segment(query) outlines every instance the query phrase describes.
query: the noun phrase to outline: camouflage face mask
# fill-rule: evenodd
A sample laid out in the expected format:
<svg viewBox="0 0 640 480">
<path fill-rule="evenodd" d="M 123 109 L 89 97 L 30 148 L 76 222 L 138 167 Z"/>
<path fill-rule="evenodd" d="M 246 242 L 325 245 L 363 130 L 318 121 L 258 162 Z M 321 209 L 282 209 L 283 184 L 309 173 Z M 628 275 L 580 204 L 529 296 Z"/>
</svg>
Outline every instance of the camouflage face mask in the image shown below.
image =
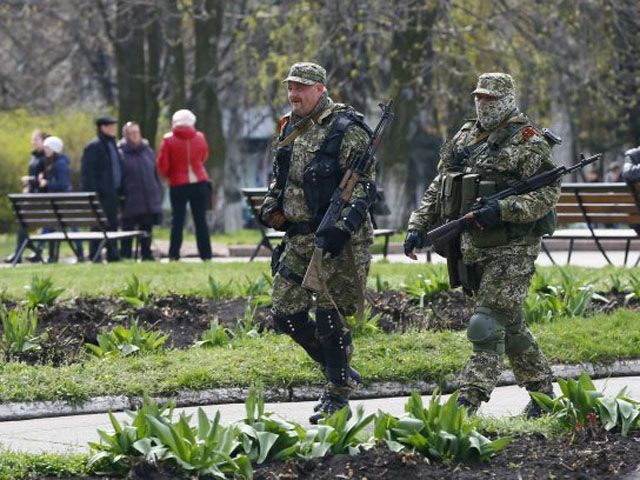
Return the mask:
<svg viewBox="0 0 640 480">
<path fill-rule="evenodd" d="M 480 124 L 484 130 L 493 130 L 505 119 L 507 115 L 518 109 L 517 108 L 513 94 L 508 94 L 503 97 L 490 101 L 479 101 L 475 98 L 476 113 Z"/>
</svg>

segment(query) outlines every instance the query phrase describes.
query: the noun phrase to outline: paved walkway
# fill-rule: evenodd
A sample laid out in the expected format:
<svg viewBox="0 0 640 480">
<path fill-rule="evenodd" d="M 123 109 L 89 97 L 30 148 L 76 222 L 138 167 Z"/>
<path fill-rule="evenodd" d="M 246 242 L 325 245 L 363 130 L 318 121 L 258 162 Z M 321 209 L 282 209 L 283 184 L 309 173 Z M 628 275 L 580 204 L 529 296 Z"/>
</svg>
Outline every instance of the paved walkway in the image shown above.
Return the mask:
<svg viewBox="0 0 640 480">
<path fill-rule="evenodd" d="M 113 430 L 106 414 L 93 414 L 30 420 L 0 422 L 0 448 L 7 448 L 18 451 L 41 452 L 88 452 L 87 441 L 98 441 L 97 428 Z M 520 414 L 529 399 L 525 390 L 514 386 L 496 388 L 490 401 L 481 407 L 479 414 L 493 416 L 508 416 Z M 284 418 L 308 425 L 307 419 L 315 402 L 298 402 L 294 403 L 267 403 L 266 410 L 277 414 Z M 352 402 L 353 406 L 363 404 L 367 413 L 374 413 L 379 409 L 398 416 L 402 414 L 407 397 L 396 397 L 392 398 L 359 400 Z M 606 388 L 606 393 L 615 394 L 624 386 L 628 386 L 630 398 L 640 399 L 640 377 L 621 377 L 593 381 L 599 390 Z M 203 407 L 209 416 L 218 409 L 221 413 L 223 423 L 229 423 L 245 417 L 244 404 L 227 404 Z M 176 409 L 176 414 L 183 411 L 190 415 L 196 412 L 195 407 L 180 409 Z M 120 420 L 127 417 L 124 413 L 115 413 L 116 417 Z M 560 391 L 555 385 L 556 394 Z M 425 404 L 429 397 L 424 396 Z"/>
</svg>

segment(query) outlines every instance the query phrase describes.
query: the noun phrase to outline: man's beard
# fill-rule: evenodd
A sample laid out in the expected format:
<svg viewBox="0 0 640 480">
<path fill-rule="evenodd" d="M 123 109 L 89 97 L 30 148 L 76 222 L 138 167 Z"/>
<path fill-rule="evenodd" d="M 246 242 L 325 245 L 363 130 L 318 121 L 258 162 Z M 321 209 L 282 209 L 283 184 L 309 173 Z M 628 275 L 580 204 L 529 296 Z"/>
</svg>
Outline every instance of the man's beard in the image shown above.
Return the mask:
<svg viewBox="0 0 640 480">
<path fill-rule="evenodd" d="M 501 98 L 491 102 L 481 102 L 476 99 L 475 101 L 476 113 L 481 127 L 485 130 L 494 130 L 509 115 L 517 111 L 517 106 L 515 102 L 515 98 L 513 94 L 509 94 Z"/>
</svg>

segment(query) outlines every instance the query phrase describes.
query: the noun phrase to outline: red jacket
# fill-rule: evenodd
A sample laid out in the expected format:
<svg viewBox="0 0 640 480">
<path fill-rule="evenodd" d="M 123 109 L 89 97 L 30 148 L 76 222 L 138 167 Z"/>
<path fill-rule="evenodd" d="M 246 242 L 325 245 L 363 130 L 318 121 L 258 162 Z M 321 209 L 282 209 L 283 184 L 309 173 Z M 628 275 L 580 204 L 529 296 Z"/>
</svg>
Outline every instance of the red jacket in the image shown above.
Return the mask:
<svg viewBox="0 0 640 480">
<path fill-rule="evenodd" d="M 204 164 L 208 156 L 208 146 L 204 135 L 191 126 L 176 126 L 170 132 L 164 135 L 157 160 L 157 168 L 161 176 L 168 179 L 170 186 L 177 186 L 209 180 Z M 189 166 L 193 176 L 189 177 Z"/>
</svg>

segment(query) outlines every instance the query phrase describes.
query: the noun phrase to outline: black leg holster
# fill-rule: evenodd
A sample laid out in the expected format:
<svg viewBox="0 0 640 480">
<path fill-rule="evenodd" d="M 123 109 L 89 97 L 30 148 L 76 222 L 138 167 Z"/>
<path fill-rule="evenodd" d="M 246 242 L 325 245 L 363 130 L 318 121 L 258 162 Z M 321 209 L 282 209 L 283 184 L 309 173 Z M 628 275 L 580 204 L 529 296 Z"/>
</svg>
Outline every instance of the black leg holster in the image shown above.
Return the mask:
<svg viewBox="0 0 640 480">
<path fill-rule="evenodd" d="M 285 316 L 277 315 L 274 311 L 273 315 L 275 328 L 277 332 L 287 334 L 308 353 L 311 358 L 322 365 L 326 364 L 321 346 L 316 335 L 316 325 L 310 320 L 307 312 L 301 312 L 291 315 Z"/>
<path fill-rule="evenodd" d="M 349 364 L 349 359 L 352 341 L 350 332 L 344 330 L 340 318 L 339 313 L 333 309 L 317 309 L 316 314 L 316 319 L 318 338 L 325 360 L 326 372 L 328 380 L 332 383 L 340 386 L 348 384 L 350 379 Z"/>
</svg>

